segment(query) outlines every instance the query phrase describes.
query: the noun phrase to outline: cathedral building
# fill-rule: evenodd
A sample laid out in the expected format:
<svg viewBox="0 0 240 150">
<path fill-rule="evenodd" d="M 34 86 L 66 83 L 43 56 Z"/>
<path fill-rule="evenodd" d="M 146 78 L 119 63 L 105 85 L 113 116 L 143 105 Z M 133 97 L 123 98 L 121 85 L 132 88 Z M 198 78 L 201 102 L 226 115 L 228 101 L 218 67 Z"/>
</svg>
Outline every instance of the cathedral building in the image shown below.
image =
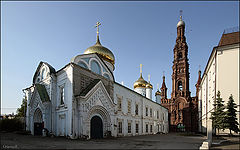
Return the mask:
<svg viewBox="0 0 240 150">
<path fill-rule="evenodd" d="M 99 37 L 99 21 L 96 26 L 97 28 L 97 37 L 96 44 L 86 49 L 84 53 L 73 57 L 70 62 L 59 70 L 55 70 L 51 65 L 46 62 L 40 62 L 34 74 L 31 86 L 22 90 L 25 94 L 27 102 L 26 125 L 26 129 L 34 135 L 41 135 L 43 130 L 46 130 L 57 136 L 67 136 L 71 138 L 101 138 L 111 136 L 130 136 L 161 133 L 167 133 L 169 125 L 168 122 L 168 109 L 160 104 L 160 92 L 156 93 L 157 103 L 152 98 L 152 87 L 151 83 L 144 80 L 141 71 L 139 79 L 134 84 L 134 91 L 116 82 L 113 73 L 115 69 L 115 57 L 112 52 L 101 44 Z M 182 80 L 182 84 L 185 84 L 186 80 Z M 189 96 L 188 93 L 183 96 Z M 185 54 L 182 55 L 184 59 Z"/>
<path fill-rule="evenodd" d="M 182 19 L 182 16 L 180 16 L 180 20 L 177 25 L 177 34 L 176 43 L 173 50 L 174 57 L 172 69 L 172 89 L 171 98 L 167 98 L 167 88 L 165 82 L 165 76 L 163 76 L 163 80 L 160 94 L 161 98 L 161 104 L 166 107 L 169 111 L 169 119 L 170 131 L 197 131 L 198 123 L 197 117 L 198 111 L 197 97 L 191 97 L 191 93 L 189 89 L 189 72 L 188 51 L 188 47 L 186 42 L 185 31 L 185 23 Z M 199 81 L 196 86 L 198 90 Z M 199 80 L 202 78 L 199 74 Z M 156 95 L 160 92 L 157 90 Z"/>
</svg>

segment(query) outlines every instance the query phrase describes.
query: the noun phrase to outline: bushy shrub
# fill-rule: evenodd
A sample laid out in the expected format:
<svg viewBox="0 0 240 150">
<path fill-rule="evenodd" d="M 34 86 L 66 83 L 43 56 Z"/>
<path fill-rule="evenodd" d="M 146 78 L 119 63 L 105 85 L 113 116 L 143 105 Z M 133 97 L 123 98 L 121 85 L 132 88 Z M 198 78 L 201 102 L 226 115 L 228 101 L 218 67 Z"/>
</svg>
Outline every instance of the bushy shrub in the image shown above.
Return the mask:
<svg viewBox="0 0 240 150">
<path fill-rule="evenodd" d="M 17 118 L 13 118 L 15 119 L 6 119 L 0 120 L 0 125 L 1 131 L 9 131 L 7 132 L 18 131 L 23 130 L 24 126 L 23 122 L 22 122 Z"/>
</svg>

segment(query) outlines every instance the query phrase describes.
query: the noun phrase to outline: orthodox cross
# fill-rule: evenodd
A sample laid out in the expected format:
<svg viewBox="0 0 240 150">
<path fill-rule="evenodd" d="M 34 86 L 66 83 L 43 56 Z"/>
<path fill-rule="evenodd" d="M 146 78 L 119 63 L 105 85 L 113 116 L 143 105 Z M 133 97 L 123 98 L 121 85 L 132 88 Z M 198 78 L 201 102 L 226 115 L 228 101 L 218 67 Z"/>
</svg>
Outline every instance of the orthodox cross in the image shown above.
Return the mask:
<svg viewBox="0 0 240 150">
<path fill-rule="evenodd" d="M 159 84 L 157 82 L 157 90 L 159 90 Z"/>
<path fill-rule="evenodd" d="M 95 26 L 96 28 L 97 26 L 97 35 L 99 35 L 99 26 L 102 24 L 99 22 L 97 22 Z"/>
<path fill-rule="evenodd" d="M 163 71 L 163 76 L 165 76 L 165 71 Z"/>
</svg>

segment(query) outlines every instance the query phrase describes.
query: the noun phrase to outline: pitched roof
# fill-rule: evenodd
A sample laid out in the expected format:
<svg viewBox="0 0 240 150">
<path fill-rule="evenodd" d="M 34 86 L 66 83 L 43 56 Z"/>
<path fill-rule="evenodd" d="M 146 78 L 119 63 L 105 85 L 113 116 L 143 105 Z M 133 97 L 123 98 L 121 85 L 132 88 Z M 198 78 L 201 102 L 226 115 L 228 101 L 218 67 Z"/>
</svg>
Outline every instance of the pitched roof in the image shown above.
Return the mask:
<svg viewBox="0 0 240 150">
<path fill-rule="evenodd" d="M 40 96 L 41 101 L 43 102 L 50 101 L 49 96 L 46 89 L 44 85 L 40 84 L 35 84 L 35 85 Z"/>
<path fill-rule="evenodd" d="M 239 39 L 239 32 L 233 32 L 231 33 L 223 34 L 218 45 L 219 46 L 223 46 L 233 44 L 239 43 L 240 42 Z"/>
<path fill-rule="evenodd" d="M 49 64 L 47 62 L 43 62 L 41 61 L 38 66 L 37 69 L 34 74 L 33 79 L 33 83 L 34 83 L 36 78 L 37 78 L 38 71 L 39 71 L 42 65 L 43 64 L 47 65 L 49 67 L 50 73 L 50 74 L 55 73 L 56 73 L 55 69 Z"/>
<path fill-rule="evenodd" d="M 80 94 L 80 96 L 84 96 L 97 84 L 100 80 L 101 79 L 96 79 L 92 81 Z"/>
</svg>

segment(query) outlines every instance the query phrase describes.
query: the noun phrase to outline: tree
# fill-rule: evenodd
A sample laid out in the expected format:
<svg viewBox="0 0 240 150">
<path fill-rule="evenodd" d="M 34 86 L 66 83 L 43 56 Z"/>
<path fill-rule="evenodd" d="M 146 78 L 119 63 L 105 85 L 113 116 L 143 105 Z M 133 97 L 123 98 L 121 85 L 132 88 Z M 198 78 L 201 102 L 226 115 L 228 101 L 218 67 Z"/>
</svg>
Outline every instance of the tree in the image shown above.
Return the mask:
<svg viewBox="0 0 240 150">
<path fill-rule="evenodd" d="M 235 108 L 237 107 L 235 103 L 234 104 L 234 100 L 232 94 L 231 94 L 229 98 L 229 100 L 227 104 L 226 119 L 226 128 L 230 130 L 230 135 L 232 135 L 231 131 L 233 131 L 237 133 L 240 131 L 238 127 L 239 124 L 238 124 L 236 116 L 236 110 Z"/>
<path fill-rule="evenodd" d="M 223 104 L 224 102 L 220 96 L 220 91 L 218 91 L 216 100 L 214 104 L 213 103 L 214 107 L 214 111 L 211 114 L 212 123 L 213 127 L 217 129 L 218 130 L 218 134 L 219 134 L 219 130 L 222 129 L 224 130 L 225 128 L 225 119 L 226 113 L 224 111 L 225 108 Z"/>
<path fill-rule="evenodd" d="M 17 112 L 16 117 L 25 117 L 26 116 L 27 104 L 26 100 L 24 97 L 22 101 L 21 107 L 17 109 Z"/>
</svg>

